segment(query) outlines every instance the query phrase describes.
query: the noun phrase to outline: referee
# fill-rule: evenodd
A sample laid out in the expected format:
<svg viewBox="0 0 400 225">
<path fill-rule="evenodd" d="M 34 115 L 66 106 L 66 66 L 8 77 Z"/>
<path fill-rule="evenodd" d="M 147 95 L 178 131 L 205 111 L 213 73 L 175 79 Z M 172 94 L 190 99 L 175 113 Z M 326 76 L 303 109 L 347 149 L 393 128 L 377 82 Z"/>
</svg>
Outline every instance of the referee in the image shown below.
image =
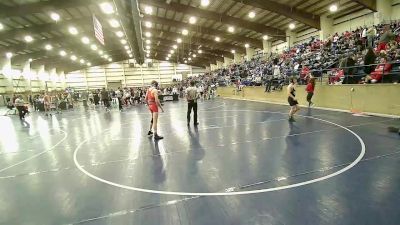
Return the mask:
<svg viewBox="0 0 400 225">
<path fill-rule="evenodd" d="M 187 124 L 190 125 L 191 114 L 192 108 L 194 112 L 194 125 L 196 126 L 199 124 L 197 120 L 197 100 L 199 97 L 197 88 L 195 86 L 195 81 L 191 81 L 190 84 L 190 88 L 189 86 L 186 90 L 186 96 L 188 103 L 187 120 Z"/>
</svg>

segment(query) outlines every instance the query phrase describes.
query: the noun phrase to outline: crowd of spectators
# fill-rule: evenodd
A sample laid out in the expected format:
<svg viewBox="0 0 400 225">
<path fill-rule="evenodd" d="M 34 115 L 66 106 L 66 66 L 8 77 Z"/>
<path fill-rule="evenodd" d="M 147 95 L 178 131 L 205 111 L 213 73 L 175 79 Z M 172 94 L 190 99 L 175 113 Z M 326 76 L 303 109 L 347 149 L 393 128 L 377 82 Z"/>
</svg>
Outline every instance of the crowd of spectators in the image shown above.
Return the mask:
<svg viewBox="0 0 400 225">
<path fill-rule="evenodd" d="M 307 42 L 296 45 L 284 51 L 279 55 L 271 55 L 267 58 L 257 57 L 239 64 L 233 64 L 227 67 L 213 71 L 205 76 L 215 78 L 220 86 L 229 85 L 234 84 L 238 86 L 255 86 L 266 85 L 266 91 L 279 88 L 287 81 L 289 77 L 297 77 L 299 84 L 306 84 L 310 77 L 321 77 L 326 74 L 329 77 L 327 81 L 330 84 L 339 84 L 344 83 L 348 84 L 365 83 L 390 82 L 398 82 L 400 55 L 400 50 L 399 46 L 400 38 L 399 32 L 400 28 L 400 22 L 396 21 L 388 24 L 382 24 L 369 27 L 359 27 L 352 31 L 347 31 L 341 34 L 337 33 L 332 35 L 324 41 L 314 38 Z"/>
</svg>

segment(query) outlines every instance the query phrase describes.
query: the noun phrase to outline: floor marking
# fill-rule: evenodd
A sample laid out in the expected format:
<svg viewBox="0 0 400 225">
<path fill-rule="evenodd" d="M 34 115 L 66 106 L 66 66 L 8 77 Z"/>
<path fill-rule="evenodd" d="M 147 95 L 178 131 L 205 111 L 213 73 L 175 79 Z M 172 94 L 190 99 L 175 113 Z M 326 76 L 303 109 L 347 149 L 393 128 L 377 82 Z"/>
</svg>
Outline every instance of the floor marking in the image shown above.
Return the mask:
<svg viewBox="0 0 400 225">
<path fill-rule="evenodd" d="M 98 220 L 106 219 L 114 217 L 121 216 L 151 209 L 175 204 L 191 200 L 198 199 L 205 196 L 192 196 L 194 197 L 189 197 L 181 199 L 172 200 L 158 204 L 147 205 L 134 209 L 123 210 L 111 213 L 102 216 L 86 219 L 78 222 L 67 224 L 70 225 L 74 225 L 81 224 Z M 345 166 L 351 163 L 344 163 L 346 164 L 341 164 L 323 168 L 315 170 L 308 172 L 304 172 L 297 174 L 292 175 L 285 177 L 279 177 L 266 181 L 262 181 L 255 183 L 251 184 L 243 185 L 239 187 L 231 187 L 224 190 L 231 192 L 238 189 L 243 189 L 252 187 L 257 185 L 261 185 L 267 183 L 275 181 L 280 181 L 299 176 L 317 172 L 325 172 L 332 169 Z M 385 154 L 372 157 L 361 160 L 360 163 L 382 158 L 394 155 L 400 153 L 400 151 L 391 153 Z"/>
<path fill-rule="evenodd" d="M 91 138 L 89 138 L 81 142 L 76 148 L 73 155 L 75 166 L 82 172 L 93 179 L 109 185 L 124 189 L 129 190 L 137 191 L 147 193 L 168 195 L 189 196 L 223 196 L 244 195 L 269 192 L 293 188 L 311 184 L 325 180 L 334 177 L 343 173 L 357 165 L 364 156 L 366 151 L 365 143 L 361 137 L 353 131 L 343 126 L 330 121 L 310 116 L 301 116 L 301 117 L 313 119 L 336 126 L 343 129 L 347 131 L 351 134 L 356 137 L 360 144 L 361 148 L 360 154 L 358 156 L 352 163 L 345 167 L 331 174 L 325 175 L 325 176 L 310 180 L 289 185 L 281 186 L 272 188 L 256 190 L 249 191 L 227 192 L 200 193 L 192 192 L 186 192 L 164 191 L 154 190 L 129 186 L 120 184 L 106 180 L 95 175 L 89 172 L 82 167 L 79 163 L 77 159 L 77 155 L 82 146 Z M 264 111 L 246 110 L 222 110 L 225 111 L 243 111 L 254 112 L 269 113 Z M 278 112 L 273 112 L 277 114 L 282 114 L 286 115 L 286 113 Z"/>
<path fill-rule="evenodd" d="M 29 158 L 23 160 L 19 162 L 9 166 L 2 169 L 0 169 L 0 173 L 5 171 L 9 169 L 24 163 L 40 156 L 46 153 L 51 151 L 59 145 L 68 138 L 68 133 L 62 130 L 58 130 L 63 133 L 64 133 L 64 136 L 62 140 L 61 140 L 57 143 L 48 149 L 33 155 L 34 156 L 28 157 Z"/>
</svg>

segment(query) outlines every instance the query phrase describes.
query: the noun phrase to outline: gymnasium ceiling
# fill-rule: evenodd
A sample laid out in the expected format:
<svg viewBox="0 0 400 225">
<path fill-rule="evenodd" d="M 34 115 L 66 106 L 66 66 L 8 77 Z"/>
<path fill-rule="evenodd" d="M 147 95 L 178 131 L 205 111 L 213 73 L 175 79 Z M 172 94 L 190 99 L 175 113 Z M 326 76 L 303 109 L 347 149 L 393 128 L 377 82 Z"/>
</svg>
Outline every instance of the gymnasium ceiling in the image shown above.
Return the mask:
<svg viewBox="0 0 400 225">
<path fill-rule="evenodd" d="M 171 61 L 205 67 L 218 60 L 223 62 L 223 56 L 233 58 L 233 52 L 245 53 L 245 43 L 254 48 L 262 48 L 263 37 L 272 41 L 285 39 L 285 32 L 291 23 L 295 32 L 311 28 L 320 29 L 320 15 L 336 18 L 365 9 L 376 11 L 375 0 L 209 0 L 207 6 L 201 5 L 208 0 L 8 0 L 0 2 L 0 54 L 12 53 L 12 66 L 21 65 L 30 59 L 32 67 L 44 65 L 48 68 L 56 68 L 67 72 L 84 68 L 132 58 L 141 63 L 147 58 Z M 105 42 L 104 46 L 95 38 L 93 20 L 93 14 L 102 25 Z M 330 12 L 329 7 L 335 3 L 339 9 L 334 13 Z M 65 51 L 66 56 L 61 56 L 60 51 Z M 183 30 L 188 31 L 187 35 L 182 34 Z"/>
</svg>

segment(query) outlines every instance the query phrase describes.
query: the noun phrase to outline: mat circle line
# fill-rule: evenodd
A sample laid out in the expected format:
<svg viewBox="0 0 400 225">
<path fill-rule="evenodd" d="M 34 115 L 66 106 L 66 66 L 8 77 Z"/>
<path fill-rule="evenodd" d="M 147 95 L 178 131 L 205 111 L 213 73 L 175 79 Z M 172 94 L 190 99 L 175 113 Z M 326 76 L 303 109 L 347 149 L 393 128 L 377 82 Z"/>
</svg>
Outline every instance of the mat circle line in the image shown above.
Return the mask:
<svg viewBox="0 0 400 225">
<path fill-rule="evenodd" d="M 366 152 L 366 147 L 364 142 L 362 138 L 356 133 L 350 129 L 346 127 L 327 120 L 322 119 L 310 116 L 297 115 L 301 117 L 313 119 L 336 126 L 343 129 L 347 131 L 357 138 L 360 144 L 361 148 L 360 154 L 358 156 L 354 161 L 345 167 L 333 173 L 317 178 L 306 181 L 296 183 L 277 187 L 247 191 L 218 192 L 186 192 L 168 191 L 164 191 L 141 188 L 134 187 L 117 183 L 104 179 L 93 174 L 84 169 L 78 162 L 77 155 L 82 146 L 87 142 L 90 138 L 83 141 L 78 145 L 74 151 L 73 157 L 74 163 L 79 170 L 86 175 L 91 178 L 105 184 L 124 189 L 146 193 L 155 194 L 167 195 L 184 196 L 226 196 L 245 195 L 277 191 L 281 190 L 290 189 L 307 185 L 315 183 L 326 180 L 339 175 L 349 170 L 355 166 L 361 161 L 364 156 Z M 276 112 L 249 110 L 222 110 L 218 112 L 231 111 L 242 111 L 255 112 L 268 113 L 287 114 L 280 112 Z"/>
</svg>

